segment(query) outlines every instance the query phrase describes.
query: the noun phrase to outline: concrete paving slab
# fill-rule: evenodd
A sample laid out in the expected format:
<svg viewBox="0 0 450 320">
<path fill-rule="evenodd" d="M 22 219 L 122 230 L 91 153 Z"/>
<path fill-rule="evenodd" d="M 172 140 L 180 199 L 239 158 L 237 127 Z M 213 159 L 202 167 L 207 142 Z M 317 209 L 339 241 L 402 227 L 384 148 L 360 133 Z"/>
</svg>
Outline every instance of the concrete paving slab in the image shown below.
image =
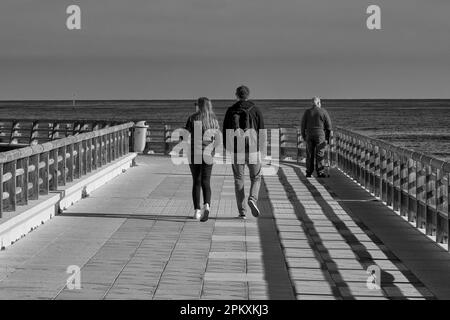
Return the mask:
<svg viewBox="0 0 450 320">
<path fill-rule="evenodd" d="M 213 196 L 209 222 L 201 223 L 192 219 L 191 180 L 188 166 L 174 166 L 164 157 L 142 156 L 137 159 L 138 166 L 131 168 L 123 175 L 113 180 L 5 251 L 0 252 L 0 299 L 16 298 L 45 299 L 295 299 L 303 300 L 358 299 L 434 299 L 437 292 L 442 297 L 450 295 L 450 291 L 440 284 L 436 272 L 449 265 L 450 260 L 415 231 L 390 214 L 384 205 L 373 201 L 353 201 L 354 199 L 369 200 L 373 198 L 337 172 L 322 182 L 314 178 L 305 180 L 303 166 L 295 164 L 283 164 L 277 175 L 264 177 L 259 202 L 263 217 L 256 219 L 249 214 L 246 220 L 236 219 L 237 211 L 234 195 L 234 183 L 230 166 L 215 165 L 212 181 Z M 382 269 L 382 289 L 377 291 L 367 289 L 367 268 L 376 264 Z M 65 286 L 69 275 L 65 270 L 72 264 L 80 267 L 82 289 L 70 290 Z M 431 263 L 417 253 L 421 250 L 427 252 L 426 257 L 432 259 Z"/>
</svg>

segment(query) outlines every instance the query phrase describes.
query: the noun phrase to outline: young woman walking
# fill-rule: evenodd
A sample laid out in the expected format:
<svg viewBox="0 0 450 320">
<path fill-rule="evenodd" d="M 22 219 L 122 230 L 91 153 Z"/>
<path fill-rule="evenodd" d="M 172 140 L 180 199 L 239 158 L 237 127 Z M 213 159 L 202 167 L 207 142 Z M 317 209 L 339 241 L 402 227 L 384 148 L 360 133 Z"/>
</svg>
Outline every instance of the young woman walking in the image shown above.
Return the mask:
<svg viewBox="0 0 450 320">
<path fill-rule="evenodd" d="M 189 164 L 193 180 L 192 196 L 194 207 L 194 218 L 203 222 L 207 221 L 210 213 L 211 195 L 211 191 L 210 182 L 213 165 L 211 159 L 206 160 L 203 156 L 204 149 L 212 143 L 217 144 L 219 136 L 219 123 L 213 111 L 211 102 L 206 96 L 198 99 L 196 105 L 197 111 L 188 118 L 185 128 L 191 133 L 191 153 L 189 157 Z M 200 199 L 202 190 L 203 196 L 203 207 L 202 209 Z"/>
</svg>

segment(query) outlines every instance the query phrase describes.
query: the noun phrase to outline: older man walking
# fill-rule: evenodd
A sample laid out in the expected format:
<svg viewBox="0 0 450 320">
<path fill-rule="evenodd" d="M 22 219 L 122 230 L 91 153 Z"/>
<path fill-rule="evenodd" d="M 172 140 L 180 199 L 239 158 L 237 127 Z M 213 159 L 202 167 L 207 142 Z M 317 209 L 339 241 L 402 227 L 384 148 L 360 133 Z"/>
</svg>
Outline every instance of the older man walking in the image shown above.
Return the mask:
<svg viewBox="0 0 450 320">
<path fill-rule="evenodd" d="M 326 110 L 321 107 L 321 101 L 319 97 L 314 97 L 312 100 L 312 107 L 306 110 L 301 121 L 301 132 L 303 140 L 306 142 L 306 151 L 307 155 L 306 160 L 306 176 L 310 178 L 315 169 L 318 177 L 325 177 L 324 159 L 327 142 L 329 143 L 330 135 L 332 128 L 331 120 Z"/>
</svg>

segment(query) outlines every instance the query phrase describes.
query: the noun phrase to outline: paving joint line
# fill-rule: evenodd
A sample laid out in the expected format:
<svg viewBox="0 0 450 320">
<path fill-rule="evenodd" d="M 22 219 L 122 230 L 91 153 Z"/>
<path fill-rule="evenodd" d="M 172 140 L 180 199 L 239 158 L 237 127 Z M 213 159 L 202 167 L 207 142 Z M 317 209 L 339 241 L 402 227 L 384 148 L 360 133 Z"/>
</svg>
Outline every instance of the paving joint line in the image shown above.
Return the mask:
<svg viewBox="0 0 450 320">
<path fill-rule="evenodd" d="M 64 233 L 65 232 L 62 232 L 59 234 L 45 246 L 39 250 L 30 257 L 25 261 L 19 264 L 12 272 L 8 273 L 7 274 L 5 278 L 0 280 L 0 283 L 7 279 L 10 275 L 12 275 L 20 268 L 24 266 L 43 251 L 46 249 L 60 238 L 61 238 Z M 50 221 L 45 222 L 48 223 L 52 221 Z M 38 229 L 34 230 L 32 231 L 38 231 L 36 230 Z M 53 220 L 55 217 L 54 215 Z M 8 268 L 8 266 L 5 267 Z"/>
<path fill-rule="evenodd" d="M 80 271 L 95 257 L 98 252 L 102 250 L 102 249 L 113 237 L 118 230 L 127 222 L 129 218 L 124 218 L 125 220 L 124 221 L 111 235 L 93 255 L 81 266 Z M 57 294 L 52 300 L 55 300 L 63 291 L 66 287 L 67 284 L 64 284 Z M 165 179 L 159 183 L 158 184 L 158 185 L 150 194 L 154 192 L 162 183 Z M 114 281 L 113 285 L 123 270 L 124 269 L 122 269 L 117 276 Z M 151 229 L 152 229 L 156 222 L 156 220 L 154 220 Z M 108 289 L 107 293 L 109 292 L 112 286 Z M 105 294 L 103 298 L 107 295 Z"/>
<path fill-rule="evenodd" d="M 205 279 L 204 281 L 205 276 L 209 263 L 209 254 L 208 257 L 206 260 L 206 262 L 203 275 L 201 288 L 199 296 L 199 298 L 200 300 L 203 295 L 204 291 L 204 287 Z M 212 248 L 212 239 L 214 232 L 216 228 L 216 221 L 218 220 L 215 220 L 212 232 L 211 233 L 211 239 L 209 248 L 208 253 L 210 253 Z M 218 205 L 215 217 L 217 218 L 218 214 L 219 216 L 219 211 L 220 205 L 222 201 L 222 193 L 221 191 L 219 198 Z M 224 176 L 222 183 L 222 190 L 225 183 L 225 178 Z"/>
<path fill-rule="evenodd" d="M 121 227 L 126 223 L 127 219 L 125 219 L 121 225 L 113 232 L 109 238 L 105 240 L 105 241 L 96 252 L 94 252 L 92 256 L 80 267 L 80 272 L 95 256 L 108 242 Z M 66 288 L 67 284 L 64 284 L 52 300 L 55 300 L 62 292 Z"/>
<path fill-rule="evenodd" d="M 115 278 L 113 282 L 103 296 L 101 300 L 104 300 L 116 283 L 123 271 L 128 265 L 135 256 L 137 252 L 148 235 L 152 230 L 154 227 L 156 223 L 156 221 L 153 221 L 153 223 L 149 230 L 146 233 L 135 249 L 134 251 L 128 260 L 124 265 L 120 271 Z M 128 221 L 128 219 L 124 222 L 124 223 Z"/>
<path fill-rule="evenodd" d="M 153 300 L 158 290 L 161 280 L 162 277 L 172 257 L 176 247 L 180 239 L 185 226 L 188 221 L 188 219 L 181 223 L 183 223 L 182 227 L 178 234 L 178 236 L 172 248 L 169 256 L 162 270 L 157 283 L 155 287 L 155 289 L 152 296 L 152 300 Z M 178 188 L 174 191 L 173 196 L 175 195 L 177 191 L 181 188 L 181 184 L 179 184 Z"/>
</svg>

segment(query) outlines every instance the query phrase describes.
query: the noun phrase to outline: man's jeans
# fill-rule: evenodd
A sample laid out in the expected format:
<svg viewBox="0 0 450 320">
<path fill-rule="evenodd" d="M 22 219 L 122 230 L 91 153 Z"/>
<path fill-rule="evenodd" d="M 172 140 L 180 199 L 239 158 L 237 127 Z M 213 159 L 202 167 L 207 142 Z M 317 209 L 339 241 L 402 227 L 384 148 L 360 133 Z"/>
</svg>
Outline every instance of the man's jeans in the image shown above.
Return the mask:
<svg viewBox="0 0 450 320">
<path fill-rule="evenodd" d="M 245 214 L 246 210 L 245 198 L 244 183 L 244 174 L 245 166 L 249 167 L 249 171 L 251 183 L 249 200 L 253 200 L 257 202 L 261 183 L 261 170 L 262 166 L 260 162 L 256 164 L 232 164 L 232 168 L 234 176 L 235 184 L 235 191 L 238 210 L 240 214 Z"/>
</svg>

